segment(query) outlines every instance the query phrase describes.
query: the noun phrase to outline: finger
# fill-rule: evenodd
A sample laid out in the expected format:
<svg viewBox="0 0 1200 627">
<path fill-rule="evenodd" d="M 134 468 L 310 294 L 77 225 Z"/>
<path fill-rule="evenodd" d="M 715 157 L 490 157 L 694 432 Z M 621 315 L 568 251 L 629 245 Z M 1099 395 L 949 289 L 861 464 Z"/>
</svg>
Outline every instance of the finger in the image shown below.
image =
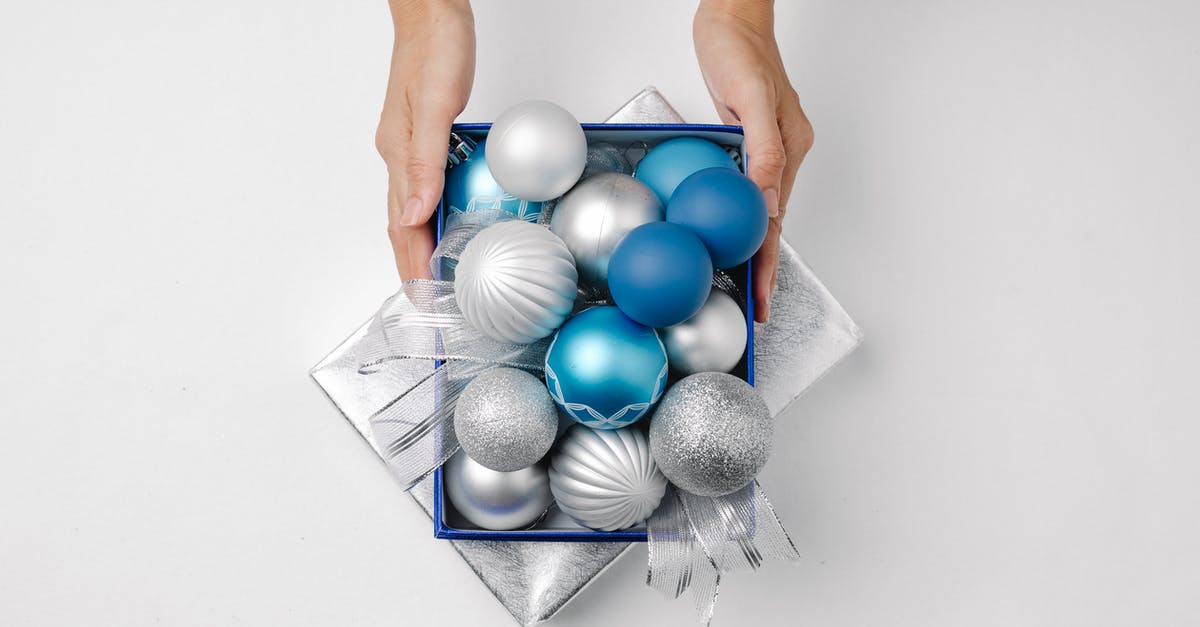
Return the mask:
<svg viewBox="0 0 1200 627">
<path fill-rule="evenodd" d="M 428 100 L 419 104 L 414 112 L 412 138 L 405 166 L 407 190 L 402 221 L 407 226 L 415 226 L 427 222 L 436 209 L 443 190 L 448 138 L 451 125 L 456 113 L 441 103 Z"/>
<path fill-rule="evenodd" d="M 746 140 L 748 175 L 756 184 L 762 192 L 766 201 L 769 217 L 778 216 L 783 174 L 788 161 L 778 121 L 775 98 L 764 89 L 762 93 L 754 94 L 735 112 L 743 124 Z"/>
<path fill-rule="evenodd" d="M 431 223 L 427 222 L 414 227 L 400 226 L 388 229 L 396 261 L 397 269 L 403 281 L 415 279 L 428 279 L 432 278 L 429 266 L 429 261 L 435 246 L 435 238 Z"/>
<path fill-rule="evenodd" d="M 780 203 L 779 208 L 781 214 L 786 212 L 789 199 L 800 167 L 813 144 L 814 138 L 812 127 L 799 105 L 798 99 L 793 99 L 790 110 L 783 113 L 780 118 L 780 128 L 787 157 L 787 164 L 784 170 L 780 194 Z"/>
<path fill-rule="evenodd" d="M 781 221 L 773 217 L 769 222 L 768 231 L 763 243 L 753 260 L 753 293 L 755 304 L 755 321 L 762 323 L 768 322 L 770 313 L 770 302 L 774 293 L 777 268 L 778 264 L 781 229 Z"/>
</svg>

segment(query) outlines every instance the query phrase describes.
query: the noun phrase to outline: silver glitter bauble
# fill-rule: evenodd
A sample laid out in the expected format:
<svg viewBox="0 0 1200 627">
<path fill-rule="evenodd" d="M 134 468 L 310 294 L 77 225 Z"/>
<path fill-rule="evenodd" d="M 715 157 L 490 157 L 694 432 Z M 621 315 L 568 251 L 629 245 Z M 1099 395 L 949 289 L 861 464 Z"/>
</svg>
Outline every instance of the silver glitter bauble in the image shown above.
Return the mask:
<svg viewBox="0 0 1200 627">
<path fill-rule="evenodd" d="M 483 373 L 471 381 L 460 395 L 454 411 L 454 426 L 458 441 L 470 458 L 488 468 L 499 471 L 515 471 L 529 466 L 540 460 L 553 445 L 557 431 L 558 421 L 556 406 L 542 381 L 530 373 L 514 368 L 494 368 Z"/>
<path fill-rule="evenodd" d="M 581 282 L 598 287 L 605 285 L 609 260 L 618 243 L 629 231 L 643 224 L 664 219 L 664 208 L 653 191 L 644 184 L 631 176 L 615 172 L 607 172 L 592 176 L 578 183 L 556 204 L 550 223 L 551 230 L 563 240 L 574 257 Z"/>
<path fill-rule="evenodd" d="M 462 314 L 474 329 L 495 340 L 519 344 L 527 344 L 549 335 L 562 324 L 571 311 L 577 294 L 577 274 L 572 256 L 564 243 L 544 226 L 515 220 L 492 224 L 475 235 L 462 252 L 455 271 L 455 297 Z"/>
<path fill-rule="evenodd" d="M 726 293 L 718 289 L 713 289 L 702 308 L 691 318 L 682 323 L 661 330 L 660 334 L 667 351 L 670 367 L 685 375 L 701 372 L 730 372 L 740 361 L 747 347 L 747 321 L 738 304 Z"/>
<path fill-rule="evenodd" d="M 553 501 L 546 470 L 542 464 L 536 464 L 514 472 L 502 472 L 489 469 L 471 459 L 461 450 L 443 465 L 443 490 L 457 512 L 473 524 L 488 530 L 510 530 L 530 527 L 540 519 Z"/>
<path fill-rule="evenodd" d="M 691 375 L 679 381 L 666 392 L 651 420 L 649 432 L 650 447 L 658 466 L 671 482 L 681 489 L 700 496 L 719 496 L 731 493 L 747 485 L 757 474 L 769 457 L 773 432 L 773 422 L 765 402 L 747 382 L 729 374 L 709 372 Z"/>
<path fill-rule="evenodd" d="M 580 124 L 567 110 L 551 102 L 534 100 L 521 103 L 509 108 L 497 117 L 487 136 L 486 163 L 493 176 L 504 190 L 526 201 L 545 201 L 562 195 L 578 181 L 585 167 L 587 158 L 587 142 Z"/>
<path fill-rule="evenodd" d="M 567 432 L 551 457 L 549 476 L 551 489 L 559 508 L 574 520 L 587 527 L 608 531 L 631 527 L 647 519 L 659 505 L 666 489 L 667 479 L 657 468 L 645 435 L 636 427 L 611 430 L 594 430 L 578 424 Z"/>
</svg>

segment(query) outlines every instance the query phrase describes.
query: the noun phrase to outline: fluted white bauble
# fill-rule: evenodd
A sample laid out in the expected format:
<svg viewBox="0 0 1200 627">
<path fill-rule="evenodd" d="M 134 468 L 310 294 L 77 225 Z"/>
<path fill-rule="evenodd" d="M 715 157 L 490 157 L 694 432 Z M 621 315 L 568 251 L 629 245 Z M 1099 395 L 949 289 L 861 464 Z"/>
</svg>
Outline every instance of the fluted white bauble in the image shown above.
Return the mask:
<svg viewBox="0 0 1200 627">
<path fill-rule="evenodd" d="M 522 221 L 507 221 L 491 225 L 479 232 L 464 248 L 455 271 L 455 295 L 457 303 L 468 323 L 479 332 L 498 341 L 520 344 L 526 344 L 548 336 L 562 324 L 571 311 L 577 292 L 577 274 L 573 259 L 565 244 L 545 227 Z"/>
<path fill-rule="evenodd" d="M 729 372 L 739 363 L 747 347 L 747 321 L 738 304 L 726 292 L 713 288 L 705 303 L 695 315 L 683 322 L 660 331 L 671 368 L 686 375 L 702 372 Z"/>
<path fill-rule="evenodd" d="M 534 100 L 512 106 L 497 117 L 487 136 L 486 163 L 493 176 L 504 190 L 526 201 L 545 201 L 562 195 L 579 180 L 587 162 L 587 140 L 579 123 L 565 108 L 551 102 Z"/>
<path fill-rule="evenodd" d="M 606 172 L 584 179 L 568 192 L 556 205 L 550 223 L 551 230 L 562 239 L 574 256 L 581 283 L 599 287 L 606 287 L 608 264 L 614 250 L 622 238 L 636 227 L 646 223 L 664 220 L 664 208 L 655 193 L 643 183 L 631 176 L 616 172 Z"/>
<path fill-rule="evenodd" d="M 654 461 L 647 438 L 639 428 L 633 427 L 611 430 L 595 430 L 577 424 L 568 431 L 551 457 L 549 476 L 551 490 L 560 509 L 577 522 L 590 528 L 611 531 L 628 528 L 646 520 L 658 506 L 665 492 L 667 480 Z"/>
</svg>

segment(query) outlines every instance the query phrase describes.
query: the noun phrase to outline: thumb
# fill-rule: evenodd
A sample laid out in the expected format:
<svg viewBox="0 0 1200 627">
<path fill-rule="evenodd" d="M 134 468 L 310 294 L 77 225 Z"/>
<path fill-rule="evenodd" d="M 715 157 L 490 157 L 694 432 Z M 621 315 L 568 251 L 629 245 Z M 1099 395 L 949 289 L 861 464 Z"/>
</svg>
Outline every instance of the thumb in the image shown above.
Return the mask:
<svg viewBox="0 0 1200 627">
<path fill-rule="evenodd" d="M 427 222 L 435 210 L 442 195 L 449 133 L 454 115 L 441 115 L 426 111 L 416 111 L 413 120 L 413 133 L 404 172 L 407 183 L 407 196 L 404 207 L 402 221 L 406 226 L 414 226 Z"/>
<path fill-rule="evenodd" d="M 737 112 L 746 134 L 747 164 L 747 174 L 755 183 L 763 193 L 767 204 L 768 216 L 773 218 L 779 215 L 782 180 L 787 163 L 787 156 L 772 100 L 765 98 L 754 98 L 745 110 Z"/>
</svg>

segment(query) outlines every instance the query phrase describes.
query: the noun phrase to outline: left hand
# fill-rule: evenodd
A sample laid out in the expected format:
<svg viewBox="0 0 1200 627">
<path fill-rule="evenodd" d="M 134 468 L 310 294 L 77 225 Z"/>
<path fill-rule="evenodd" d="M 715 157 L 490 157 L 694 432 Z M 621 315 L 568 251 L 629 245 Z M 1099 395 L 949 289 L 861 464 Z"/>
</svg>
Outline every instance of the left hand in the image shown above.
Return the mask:
<svg viewBox="0 0 1200 627">
<path fill-rule="evenodd" d="M 753 262 L 753 288 L 757 322 L 766 322 L 775 285 L 783 218 L 798 169 L 813 143 L 813 130 L 800 105 L 798 96 L 788 80 L 774 34 L 773 2 L 769 0 L 702 0 L 695 16 L 693 27 L 694 44 L 704 80 L 722 121 L 728 124 L 742 124 L 746 135 L 748 175 L 763 192 L 768 207 L 769 223 L 767 235 Z"/>
</svg>

